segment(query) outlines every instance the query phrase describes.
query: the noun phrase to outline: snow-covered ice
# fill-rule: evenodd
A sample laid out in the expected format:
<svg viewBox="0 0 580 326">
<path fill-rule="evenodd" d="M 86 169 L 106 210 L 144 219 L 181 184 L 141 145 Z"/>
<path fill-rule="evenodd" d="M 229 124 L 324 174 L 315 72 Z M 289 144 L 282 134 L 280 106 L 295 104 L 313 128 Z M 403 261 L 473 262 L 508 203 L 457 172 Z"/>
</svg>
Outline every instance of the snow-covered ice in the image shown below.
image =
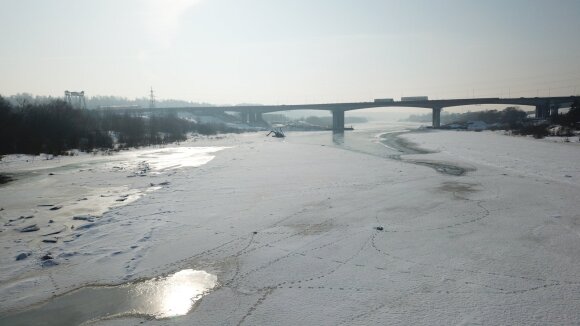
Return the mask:
<svg viewBox="0 0 580 326">
<path fill-rule="evenodd" d="M 435 131 L 404 134 L 403 138 L 435 153 L 402 156 L 400 160 L 389 158 L 397 151 L 376 143 L 381 130 L 360 128 L 338 139 L 325 132 L 290 133 L 286 139 L 265 138 L 263 134 L 238 135 L 201 144 L 213 158 L 195 166 L 186 166 L 187 156 L 155 166 L 155 160 L 196 147 L 198 143 L 103 157 L 76 158 L 81 163 L 34 162 L 39 165 L 24 171 L 23 164 L 3 163 L 0 172 L 13 172 L 17 181 L 0 186 L 1 227 L 0 314 L 6 315 L 86 285 L 116 284 L 168 275 L 185 269 L 202 270 L 217 276 L 217 287 L 203 298 L 189 314 L 167 319 L 146 319 L 136 316 L 95 322 L 102 325 L 167 324 L 232 325 L 368 325 L 387 324 L 458 325 L 483 324 L 569 325 L 580 323 L 580 185 L 579 144 L 558 144 L 488 132 Z M 469 171 L 462 176 L 446 175 L 418 162 L 459 166 Z M 56 244 L 40 242 L 45 231 L 66 227 Z M 72 207 L 87 200 L 104 209 L 76 212 Z M 22 234 L 17 227 L 37 223 L 41 230 Z M 49 253 L 59 265 L 42 267 L 41 258 Z M 98 215 L 93 221 L 72 219 L 75 215 Z M 16 255 L 26 251 L 32 255 L 17 262 Z M 63 205 L 54 212 L 41 205 Z M 32 191 L 30 196 L 18 199 L 25 191 Z"/>
</svg>

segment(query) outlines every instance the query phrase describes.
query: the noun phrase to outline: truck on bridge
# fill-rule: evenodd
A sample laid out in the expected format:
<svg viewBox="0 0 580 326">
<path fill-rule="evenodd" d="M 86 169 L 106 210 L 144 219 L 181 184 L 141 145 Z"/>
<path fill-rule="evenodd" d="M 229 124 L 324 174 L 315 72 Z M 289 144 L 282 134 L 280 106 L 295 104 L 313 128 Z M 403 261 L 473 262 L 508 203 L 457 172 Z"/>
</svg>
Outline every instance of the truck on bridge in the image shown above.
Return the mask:
<svg viewBox="0 0 580 326">
<path fill-rule="evenodd" d="M 385 103 L 385 102 L 387 103 L 394 102 L 393 98 L 380 98 L 378 99 L 374 99 L 374 102 L 377 103 Z"/>
<path fill-rule="evenodd" d="M 428 100 L 428 96 L 413 96 L 409 97 L 401 97 L 401 101 L 403 102 L 408 101 L 426 101 Z"/>
</svg>

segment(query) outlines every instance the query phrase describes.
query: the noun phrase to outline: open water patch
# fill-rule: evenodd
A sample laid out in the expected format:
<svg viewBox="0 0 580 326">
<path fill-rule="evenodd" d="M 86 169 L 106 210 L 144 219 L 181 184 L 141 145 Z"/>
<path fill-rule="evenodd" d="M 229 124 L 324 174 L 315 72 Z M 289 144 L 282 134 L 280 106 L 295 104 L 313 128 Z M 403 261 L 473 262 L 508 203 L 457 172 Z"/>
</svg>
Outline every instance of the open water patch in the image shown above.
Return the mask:
<svg viewBox="0 0 580 326">
<path fill-rule="evenodd" d="M 88 322 L 127 316 L 144 316 L 151 318 L 159 319 L 185 315 L 192 310 L 196 302 L 218 285 L 217 276 L 203 271 L 186 269 L 170 275 L 147 280 L 114 286 L 102 286 L 86 287 L 52 299 L 44 304 L 10 315 L 0 318 L 0 325 L 10 325 L 14 326 L 27 325 L 79 325 Z"/>
<path fill-rule="evenodd" d="M 7 183 L 14 180 L 13 179 L 13 178 L 7 175 L 0 174 L 0 185 L 3 184 Z"/>
<path fill-rule="evenodd" d="M 419 165 L 426 166 L 432 168 L 438 172 L 444 174 L 456 176 L 460 176 L 464 175 L 467 171 L 471 171 L 474 169 L 470 169 L 451 164 L 447 163 L 431 161 L 413 160 L 403 160 L 406 162 Z"/>
<path fill-rule="evenodd" d="M 381 144 L 387 148 L 391 150 L 397 152 L 389 157 L 400 160 L 400 155 L 422 154 L 426 154 L 433 153 L 432 151 L 426 150 L 416 146 L 415 144 L 404 139 L 399 137 L 399 136 L 410 132 L 410 130 L 404 130 L 406 131 L 395 132 L 383 133 L 379 136 Z M 413 132 L 419 132 L 418 130 Z"/>
<path fill-rule="evenodd" d="M 432 151 L 426 150 L 418 147 L 413 143 L 399 137 L 399 136 L 409 131 L 405 132 L 385 133 L 380 135 L 380 142 L 387 148 L 397 153 L 388 156 L 391 157 L 389 158 L 413 164 L 420 165 L 432 168 L 439 173 L 456 176 L 461 176 L 470 171 L 475 169 L 462 167 L 451 163 L 425 160 L 409 159 L 403 159 L 401 155 L 426 154 L 435 153 Z"/>
</svg>

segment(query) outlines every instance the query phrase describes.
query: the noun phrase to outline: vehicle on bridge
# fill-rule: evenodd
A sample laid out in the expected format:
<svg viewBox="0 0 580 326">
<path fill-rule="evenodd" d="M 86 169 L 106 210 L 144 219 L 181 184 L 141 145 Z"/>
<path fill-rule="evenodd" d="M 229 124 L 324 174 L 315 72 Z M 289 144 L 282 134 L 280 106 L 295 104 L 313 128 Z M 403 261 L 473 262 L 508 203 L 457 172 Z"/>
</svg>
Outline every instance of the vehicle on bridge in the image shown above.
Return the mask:
<svg viewBox="0 0 580 326">
<path fill-rule="evenodd" d="M 382 98 L 378 99 L 374 99 L 374 102 L 377 103 L 382 103 L 386 102 L 387 103 L 394 102 L 394 99 L 392 98 Z"/>
<path fill-rule="evenodd" d="M 401 97 L 401 101 L 403 102 L 408 101 L 426 101 L 428 100 L 428 96 L 413 96 L 409 97 Z"/>
</svg>

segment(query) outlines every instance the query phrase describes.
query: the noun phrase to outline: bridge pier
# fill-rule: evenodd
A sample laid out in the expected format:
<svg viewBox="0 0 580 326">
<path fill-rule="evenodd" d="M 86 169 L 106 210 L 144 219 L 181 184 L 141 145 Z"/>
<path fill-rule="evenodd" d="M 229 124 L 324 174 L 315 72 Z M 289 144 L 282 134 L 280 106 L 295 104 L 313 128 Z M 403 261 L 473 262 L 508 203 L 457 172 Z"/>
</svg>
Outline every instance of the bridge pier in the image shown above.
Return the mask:
<svg viewBox="0 0 580 326">
<path fill-rule="evenodd" d="M 433 107 L 432 110 L 432 127 L 435 128 L 439 128 L 441 123 L 441 119 L 440 119 L 442 107 Z"/>
<path fill-rule="evenodd" d="M 552 118 L 557 118 L 559 109 L 560 108 L 559 105 L 556 104 L 551 101 L 549 103 L 549 116 Z"/>
<path fill-rule="evenodd" d="M 536 105 L 535 108 L 535 113 L 534 115 L 537 120 L 540 117 L 541 113 L 542 106 L 540 105 Z"/>
<path fill-rule="evenodd" d="M 538 119 L 545 119 L 549 117 L 552 109 L 550 103 L 543 103 L 545 104 L 537 105 L 536 104 L 535 114 L 535 118 Z"/>
<path fill-rule="evenodd" d="M 558 116 L 560 107 L 557 105 L 552 104 L 548 103 L 548 104 L 537 105 L 535 108 L 535 118 L 537 119 L 541 119 L 554 118 Z"/>
<path fill-rule="evenodd" d="M 333 127 L 333 133 L 344 133 L 345 110 L 335 109 L 337 110 L 332 110 L 333 124 L 332 129 Z"/>
<path fill-rule="evenodd" d="M 247 111 L 246 111 L 245 115 L 246 115 L 245 119 L 247 119 L 242 122 L 252 125 L 256 125 L 261 124 L 265 121 L 263 121 L 262 112 L 251 110 Z"/>
<path fill-rule="evenodd" d="M 240 111 L 240 119 L 242 123 L 248 123 L 249 113 L 248 111 Z"/>
</svg>

